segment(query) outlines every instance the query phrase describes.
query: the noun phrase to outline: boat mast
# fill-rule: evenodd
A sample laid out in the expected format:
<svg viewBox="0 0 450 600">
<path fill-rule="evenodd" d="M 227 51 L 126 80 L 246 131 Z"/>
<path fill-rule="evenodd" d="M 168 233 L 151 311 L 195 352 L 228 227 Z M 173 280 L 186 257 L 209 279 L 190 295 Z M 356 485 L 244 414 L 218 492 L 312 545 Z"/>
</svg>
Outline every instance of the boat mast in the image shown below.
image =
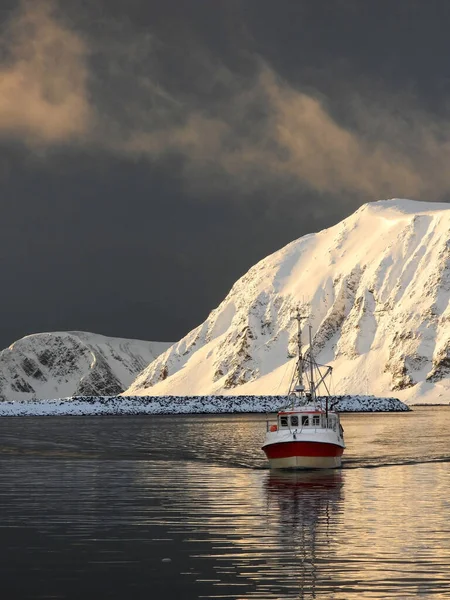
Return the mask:
<svg viewBox="0 0 450 600">
<path fill-rule="evenodd" d="M 313 401 L 315 397 L 314 374 L 313 360 L 312 347 L 312 327 L 313 326 L 309 325 L 309 341 L 310 345 L 309 352 L 310 376 L 310 390 L 311 398 Z"/>
<path fill-rule="evenodd" d="M 291 320 L 297 320 L 297 347 L 298 357 L 294 371 L 291 378 L 288 395 L 290 401 L 289 403 L 294 409 L 296 401 L 302 400 L 301 404 L 304 405 L 310 401 L 317 402 L 317 391 L 320 385 L 324 385 L 327 393 L 325 396 L 325 407 L 326 417 L 328 417 L 329 407 L 328 396 L 330 393 L 324 380 L 332 373 L 332 367 L 328 365 L 319 365 L 316 361 L 313 355 L 313 346 L 312 325 L 309 324 L 309 350 L 304 354 L 302 348 L 302 338 L 301 321 L 309 318 L 305 315 L 301 315 L 299 306 L 295 314 Z M 314 370 L 316 369 L 318 373 L 318 379 L 317 384 L 314 379 Z M 308 390 L 305 391 L 304 378 L 305 376 Z M 309 364 L 309 374 L 303 370 L 308 368 Z M 322 366 L 326 369 L 323 374 L 321 370 Z"/>
<path fill-rule="evenodd" d="M 303 362 L 304 364 L 302 348 L 301 325 L 301 321 L 304 317 L 301 316 L 299 307 L 297 307 L 296 315 L 293 318 L 297 320 L 298 325 L 297 334 L 297 347 L 298 357 L 295 370 L 291 382 L 289 392 L 292 402 L 292 408 L 295 408 L 295 401 L 304 396 L 304 392 L 305 390 L 303 382 Z"/>
<path fill-rule="evenodd" d="M 301 328 L 301 320 L 300 311 L 297 307 L 297 314 L 296 318 L 298 322 L 298 334 L 297 338 L 298 352 L 297 375 L 298 383 L 297 391 L 303 392 L 304 388 L 303 381 L 303 360 L 302 351 Z"/>
</svg>

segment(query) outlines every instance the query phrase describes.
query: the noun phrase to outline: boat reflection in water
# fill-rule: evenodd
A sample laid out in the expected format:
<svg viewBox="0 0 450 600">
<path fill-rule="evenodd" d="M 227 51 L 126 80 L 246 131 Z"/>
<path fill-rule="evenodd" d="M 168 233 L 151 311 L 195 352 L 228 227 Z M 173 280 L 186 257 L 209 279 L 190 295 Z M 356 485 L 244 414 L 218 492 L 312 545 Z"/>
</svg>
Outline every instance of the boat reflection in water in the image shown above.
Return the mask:
<svg viewBox="0 0 450 600">
<path fill-rule="evenodd" d="M 275 561 L 284 563 L 275 567 L 278 574 L 283 571 L 283 581 L 277 581 L 284 590 L 287 586 L 296 590 L 296 597 L 303 599 L 316 597 L 317 583 L 321 579 L 320 590 L 324 591 L 324 579 L 327 580 L 327 565 L 332 562 L 335 554 L 333 537 L 341 508 L 342 499 L 343 475 L 341 471 L 329 470 L 325 471 L 269 471 L 266 484 L 268 515 L 272 528 L 278 520 L 279 550 L 274 556 Z M 334 590 L 330 580 L 328 591 Z"/>
</svg>

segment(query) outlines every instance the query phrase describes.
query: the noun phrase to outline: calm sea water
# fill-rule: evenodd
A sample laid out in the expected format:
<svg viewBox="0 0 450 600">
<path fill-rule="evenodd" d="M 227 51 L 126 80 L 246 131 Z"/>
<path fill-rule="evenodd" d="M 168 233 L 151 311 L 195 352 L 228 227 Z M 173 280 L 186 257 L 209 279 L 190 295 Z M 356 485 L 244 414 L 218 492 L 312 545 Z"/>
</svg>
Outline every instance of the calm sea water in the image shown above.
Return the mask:
<svg viewBox="0 0 450 600">
<path fill-rule="evenodd" d="M 450 598 L 450 407 L 418 408 L 407 414 L 342 415 L 347 445 L 343 470 L 294 474 L 270 472 L 260 449 L 265 430 L 265 418 L 256 416 L 1 418 L 0 423 L 0 581 L 2 598 L 139 599 L 247 598 L 355 599 Z"/>
</svg>

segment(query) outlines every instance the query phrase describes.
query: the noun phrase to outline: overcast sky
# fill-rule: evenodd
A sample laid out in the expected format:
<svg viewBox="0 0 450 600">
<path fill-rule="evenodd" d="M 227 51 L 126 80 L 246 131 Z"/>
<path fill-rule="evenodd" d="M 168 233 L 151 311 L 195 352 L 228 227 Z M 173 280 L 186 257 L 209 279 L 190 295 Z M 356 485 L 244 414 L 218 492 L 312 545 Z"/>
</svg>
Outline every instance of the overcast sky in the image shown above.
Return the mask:
<svg viewBox="0 0 450 600">
<path fill-rule="evenodd" d="M 43 331 L 79 330 L 152 340 L 176 340 L 200 323 L 224 297 L 236 279 L 259 260 L 300 236 L 334 224 L 366 202 L 394 196 L 445 202 L 450 199 L 450 3 L 443 0 L 93 0 L 0 0 L 0 178 L 2 209 L 0 224 L 1 306 L 0 347 L 4 347 L 26 334 Z"/>
</svg>

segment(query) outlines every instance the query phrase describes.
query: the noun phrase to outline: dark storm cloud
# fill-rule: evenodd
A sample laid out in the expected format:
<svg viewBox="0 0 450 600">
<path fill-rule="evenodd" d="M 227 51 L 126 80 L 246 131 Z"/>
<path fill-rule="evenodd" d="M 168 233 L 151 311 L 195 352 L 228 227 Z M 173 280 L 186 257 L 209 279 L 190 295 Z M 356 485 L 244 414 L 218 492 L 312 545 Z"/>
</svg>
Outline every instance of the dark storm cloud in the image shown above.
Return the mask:
<svg viewBox="0 0 450 600">
<path fill-rule="evenodd" d="M 322 193 L 356 193 L 373 198 L 392 194 L 439 198 L 446 195 L 450 187 L 450 174 L 445 167 L 450 159 L 450 122 L 447 117 L 436 117 L 415 105 L 411 98 L 396 113 L 387 108 L 389 95 L 378 92 L 378 100 L 356 93 L 348 94 L 342 120 L 333 115 L 333 103 L 318 90 L 308 90 L 280 78 L 264 57 L 247 54 L 247 75 L 232 70 L 194 39 L 186 56 L 151 31 L 142 31 L 133 23 L 118 24 L 113 18 L 102 21 L 101 34 L 96 36 L 92 27 L 80 32 L 60 14 L 64 7 L 48 0 L 24 1 L 5 30 L 5 40 L 9 44 L 10 58 L 0 74 L 0 132 L 23 140 L 25 144 L 48 146 L 74 143 L 133 158 L 146 158 L 151 162 L 176 155 L 182 156 L 182 174 L 197 193 L 210 189 L 214 192 L 218 185 L 249 190 L 263 188 L 272 182 L 279 186 L 306 188 Z"/>
<path fill-rule="evenodd" d="M 5 292 L 2 298 L 2 345 L 34 330 L 83 329 L 127 337 L 175 339 L 200 322 L 223 297 L 237 278 L 255 262 L 300 235 L 332 225 L 364 202 L 387 196 L 409 196 L 433 200 L 448 198 L 450 145 L 447 59 L 450 43 L 444 34 L 450 21 L 446 2 L 388 2 L 273 0 L 93 0 L 28 1 L 0 0 L 1 32 L 0 59 L 0 181 L 2 185 L 2 218 L 0 222 L 0 265 Z"/>
</svg>

